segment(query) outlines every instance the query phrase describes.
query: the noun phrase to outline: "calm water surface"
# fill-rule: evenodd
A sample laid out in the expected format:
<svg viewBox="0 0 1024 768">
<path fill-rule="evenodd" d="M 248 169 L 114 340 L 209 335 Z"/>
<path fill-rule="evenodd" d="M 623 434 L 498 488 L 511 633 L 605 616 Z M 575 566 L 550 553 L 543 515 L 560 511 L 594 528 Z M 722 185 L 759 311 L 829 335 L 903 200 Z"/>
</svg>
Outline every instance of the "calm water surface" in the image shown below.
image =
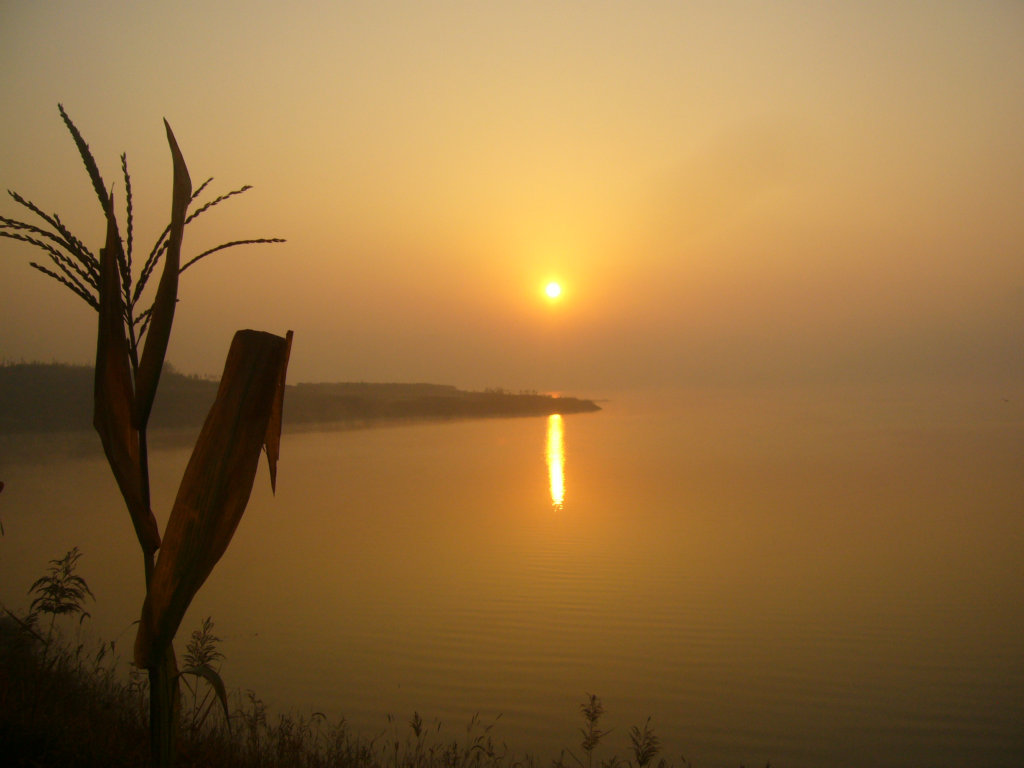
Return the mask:
<svg viewBox="0 0 1024 768">
<path fill-rule="evenodd" d="M 608 752 L 627 753 L 628 728 L 649 716 L 670 758 L 684 756 L 698 766 L 776 765 L 783 766 L 1015 766 L 1024 758 L 1024 410 L 999 396 L 885 392 L 872 394 L 671 395 L 613 398 L 601 413 L 546 419 L 491 420 L 285 435 L 276 499 L 263 472 L 231 547 L 193 604 L 178 641 L 212 614 L 227 658 L 222 671 L 230 687 L 252 689 L 274 709 L 341 715 L 367 736 L 386 730 L 388 712 L 404 723 L 415 710 L 456 737 L 476 712 L 510 748 L 550 758 L 563 746 L 578 750 L 579 704 L 592 691 L 605 701 Z M 23 609 L 26 589 L 51 559 L 77 544 L 85 552 L 80 568 L 98 597 L 91 626 L 98 635 L 118 637 L 127 656 L 141 600 L 141 563 L 127 516 L 99 455 L 28 461 L 9 439 L 0 466 L 7 488 L 0 500 L 0 599 Z M 189 452 L 169 447 L 152 459 L 161 526 Z"/>
</svg>

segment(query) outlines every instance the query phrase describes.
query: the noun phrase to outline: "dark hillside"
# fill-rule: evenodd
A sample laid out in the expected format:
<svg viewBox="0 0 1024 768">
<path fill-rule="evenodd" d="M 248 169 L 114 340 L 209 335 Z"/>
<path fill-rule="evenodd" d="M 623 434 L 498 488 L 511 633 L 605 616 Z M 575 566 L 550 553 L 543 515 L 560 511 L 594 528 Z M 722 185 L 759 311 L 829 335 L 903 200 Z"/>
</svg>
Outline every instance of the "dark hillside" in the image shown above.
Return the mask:
<svg viewBox="0 0 1024 768">
<path fill-rule="evenodd" d="M 92 367 L 55 364 L 29 363 L 0 366 L 0 433 L 71 431 L 92 430 L 94 376 Z M 213 401 L 217 390 L 216 382 L 165 371 L 160 386 L 150 423 L 156 428 L 200 424 Z"/>
<path fill-rule="evenodd" d="M 58 364 L 28 363 L 0 367 L 0 433 L 40 431 L 86 430 L 92 428 L 92 416 L 93 368 Z"/>
<path fill-rule="evenodd" d="M 299 384 L 289 388 L 285 398 L 285 419 L 293 424 L 346 421 L 368 421 L 402 419 L 438 419 L 550 415 L 554 413 L 573 413 L 599 410 L 598 406 L 590 401 L 567 397 L 559 398 L 536 394 L 514 394 L 501 391 L 469 392 L 448 385 L 420 384 L 337 383 L 333 384 Z"/>
</svg>

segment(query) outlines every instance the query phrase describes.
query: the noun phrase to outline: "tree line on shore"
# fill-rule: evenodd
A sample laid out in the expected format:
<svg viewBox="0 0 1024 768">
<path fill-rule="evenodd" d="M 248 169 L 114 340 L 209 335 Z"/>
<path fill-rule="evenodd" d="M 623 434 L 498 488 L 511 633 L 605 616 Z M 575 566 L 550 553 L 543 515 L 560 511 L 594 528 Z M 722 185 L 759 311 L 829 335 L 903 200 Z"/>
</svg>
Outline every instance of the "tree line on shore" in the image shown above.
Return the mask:
<svg viewBox="0 0 1024 768">
<path fill-rule="evenodd" d="M 287 421 L 291 426 L 338 422 L 371 423 L 376 421 L 531 416 L 588 412 L 601 409 L 594 401 L 571 397 L 559 397 L 533 392 L 515 393 L 499 388 L 476 391 L 463 390 L 447 384 L 340 382 L 288 384 L 286 398 Z M 0 366 L 0 433 L 91 431 L 94 371 L 91 366 L 54 363 L 16 363 Z M 209 378 L 182 374 L 172 369 L 165 371 L 151 421 L 155 428 L 191 427 L 200 425 L 216 395 L 218 381 Z"/>
</svg>

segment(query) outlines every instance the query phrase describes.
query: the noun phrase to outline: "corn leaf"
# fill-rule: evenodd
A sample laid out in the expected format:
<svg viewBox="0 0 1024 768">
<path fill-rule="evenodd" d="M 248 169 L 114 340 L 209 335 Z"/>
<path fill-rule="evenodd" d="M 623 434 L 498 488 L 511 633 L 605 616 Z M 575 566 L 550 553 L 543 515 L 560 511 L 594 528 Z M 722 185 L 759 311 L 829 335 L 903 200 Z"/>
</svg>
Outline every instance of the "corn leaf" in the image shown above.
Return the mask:
<svg viewBox="0 0 1024 768">
<path fill-rule="evenodd" d="M 278 435 L 267 435 L 286 370 L 291 333 L 287 338 L 249 330 L 236 332 L 229 351 L 218 393 L 197 441 L 172 509 L 144 604 L 135 646 L 136 665 L 151 668 L 174 636 L 190 602 L 228 546 L 249 499 L 263 445 L 270 441 L 277 445 Z"/>
<path fill-rule="evenodd" d="M 286 347 L 284 353 L 284 363 L 281 368 L 264 442 L 264 446 L 268 461 L 271 482 L 272 492 L 276 494 L 276 477 L 277 463 L 280 451 L 280 435 L 282 427 L 283 413 L 283 403 L 285 391 L 287 366 L 289 358 L 293 334 L 292 331 L 288 331 L 286 337 Z"/>
<path fill-rule="evenodd" d="M 104 451 L 130 513 L 137 536 L 145 554 L 149 557 L 159 547 L 160 539 L 156 521 L 143 496 L 139 451 L 139 434 L 132 424 L 133 392 L 120 271 L 117 263 L 121 245 L 115 222 L 111 215 L 108 219 L 106 244 L 100 255 L 99 320 L 94 387 L 94 426 L 100 436 Z"/>
<path fill-rule="evenodd" d="M 191 180 L 184 160 L 169 124 L 164 120 L 173 162 L 173 186 L 171 220 L 169 235 L 169 243 L 164 259 L 164 265 L 153 306 L 137 378 L 135 407 L 133 414 L 133 421 L 137 429 L 144 429 L 149 418 L 170 336 L 177 296 L 180 257 L 186 211 L 191 198 Z"/>
</svg>

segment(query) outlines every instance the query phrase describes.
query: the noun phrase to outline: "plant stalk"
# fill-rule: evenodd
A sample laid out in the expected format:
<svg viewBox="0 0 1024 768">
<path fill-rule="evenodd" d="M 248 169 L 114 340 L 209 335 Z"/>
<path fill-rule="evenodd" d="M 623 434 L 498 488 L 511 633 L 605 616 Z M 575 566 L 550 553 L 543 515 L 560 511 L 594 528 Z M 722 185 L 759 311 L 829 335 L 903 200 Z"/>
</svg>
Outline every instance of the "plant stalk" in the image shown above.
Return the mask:
<svg viewBox="0 0 1024 768">
<path fill-rule="evenodd" d="M 150 727 L 152 763 L 158 768 L 172 768 L 175 762 L 177 747 L 178 725 L 180 706 L 178 669 L 172 644 L 168 643 L 159 654 L 156 664 L 148 669 L 150 688 Z"/>
</svg>

